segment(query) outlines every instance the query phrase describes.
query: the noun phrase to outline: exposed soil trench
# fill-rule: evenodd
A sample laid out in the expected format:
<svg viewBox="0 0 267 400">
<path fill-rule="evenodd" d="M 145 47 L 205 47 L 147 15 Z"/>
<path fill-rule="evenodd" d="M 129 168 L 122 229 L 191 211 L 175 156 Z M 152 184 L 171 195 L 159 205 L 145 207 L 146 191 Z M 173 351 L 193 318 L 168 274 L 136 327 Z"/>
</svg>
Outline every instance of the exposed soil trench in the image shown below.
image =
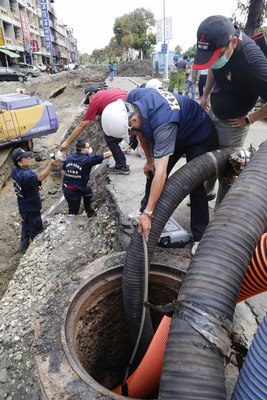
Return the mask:
<svg viewBox="0 0 267 400">
<path fill-rule="evenodd" d="M 0 207 L 1 211 L 0 228 L 1 255 L 0 260 L 0 298 L 2 297 L 17 267 L 22 254 L 18 252 L 20 237 L 20 218 L 17 206 L 17 200 L 13 189 L 12 180 L 7 177 L 13 164 L 10 153 L 5 160 L 1 167 L 1 185 L 3 185 L 0 191 Z M 81 78 L 75 76 L 74 80 L 69 82 L 67 89 L 53 99 L 49 99 L 55 106 L 59 123 L 59 128 L 57 132 L 53 134 L 39 138 L 33 139 L 33 149 L 36 157 L 31 168 L 35 171 L 40 171 L 48 164 L 50 152 L 56 150 L 62 139 L 64 132 L 79 121 L 85 111 L 80 105 L 84 96 L 83 89 L 87 84 L 81 83 Z M 48 209 L 56 200 L 62 196 L 61 185 L 62 181 L 62 177 L 59 170 L 54 170 L 44 182 L 41 196 L 42 200 L 42 212 Z M 36 95 L 43 99 L 48 99 L 50 95 L 56 87 L 60 87 L 68 78 L 67 74 L 62 78 L 62 82 L 56 83 L 52 81 L 50 83 L 44 82 L 39 85 L 34 81 L 30 82 L 32 88 L 36 86 Z M 84 135 L 89 136 L 95 151 L 100 151 L 104 149 L 100 125 L 97 123 L 92 127 L 85 131 Z M 6 86 L 6 91 L 14 92 L 17 85 L 9 82 Z M 6 156 L 13 148 L 5 148 L 0 151 Z M 64 207 L 59 212 L 65 213 Z M 104 84 L 103 75 L 102 73 L 102 84 Z M 49 79 L 45 76 L 40 78 Z M 97 76 L 96 80 L 100 80 Z"/>
</svg>

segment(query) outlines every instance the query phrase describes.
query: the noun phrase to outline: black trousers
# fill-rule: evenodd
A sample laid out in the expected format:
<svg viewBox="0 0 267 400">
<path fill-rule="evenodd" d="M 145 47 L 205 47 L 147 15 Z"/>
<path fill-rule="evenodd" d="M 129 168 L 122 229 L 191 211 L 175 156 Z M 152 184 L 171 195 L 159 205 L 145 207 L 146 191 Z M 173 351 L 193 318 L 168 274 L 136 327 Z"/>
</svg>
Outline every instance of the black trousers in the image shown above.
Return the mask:
<svg viewBox="0 0 267 400">
<path fill-rule="evenodd" d="M 190 201 L 191 205 L 190 210 L 191 211 L 190 226 L 194 241 L 198 243 L 201 239 L 209 222 L 209 216 L 207 194 L 203 183 L 193 190 L 190 194 Z M 177 146 L 174 153 L 170 156 L 167 171 L 167 177 L 175 165 L 181 157 L 185 154 L 187 162 L 207 152 L 214 150 L 218 147 L 218 140 L 215 128 L 212 124 L 210 135 L 205 139 L 199 143 L 193 145 L 181 147 Z M 141 206 L 140 210 L 141 212 L 145 209 L 149 196 L 151 186 L 153 179 L 153 175 L 151 172 L 147 178 L 145 191 L 145 195 L 141 201 Z"/>
<path fill-rule="evenodd" d="M 119 145 L 122 140 L 121 138 L 113 138 L 115 137 L 105 135 L 105 138 L 107 145 L 112 153 L 113 157 L 115 161 L 115 167 L 119 169 L 125 167 L 126 167 L 127 163 L 126 161 L 126 157 L 121 148 L 120 145 Z"/>
<path fill-rule="evenodd" d="M 42 222 L 41 215 L 40 211 L 36 212 L 20 212 L 20 214 L 23 220 L 22 224 L 21 237 L 21 243 L 20 247 L 22 251 L 28 248 L 30 242 L 30 238 L 32 241 L 37 235 L 43 231 L 43 227 Z"/>
<path fill-rule="evenodd" d="M 93 197 L 93 193 L 91 188 L 89 185 L 84 191 L 80 190 L 73 190 L 66 188 L 63 184 L 63 193 L 66 200 L 68 204 L 69 212 L 69 214 L 71 214 L 77 215 L 79 212 L 82 197 L 84 204 L 84 208 L 87 213 L 91 211 L 91 201 Z"/>
<path fill-rule="evenodd" d="M 204 88 L 206 84 L 207 79 L 207 75 L 200 75 L 199 78 L 198 84 L 199 96 L 201 97 L 203 96 Z"/>
</svg>

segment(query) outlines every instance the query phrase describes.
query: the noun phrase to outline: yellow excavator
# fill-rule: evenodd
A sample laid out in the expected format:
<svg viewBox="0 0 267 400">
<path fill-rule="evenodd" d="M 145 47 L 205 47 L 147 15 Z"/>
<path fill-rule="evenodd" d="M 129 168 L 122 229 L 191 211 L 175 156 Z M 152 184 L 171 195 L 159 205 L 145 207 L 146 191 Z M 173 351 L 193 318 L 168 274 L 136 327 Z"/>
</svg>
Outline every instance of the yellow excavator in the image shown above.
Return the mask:
<svg viewBox="0 0 267 400">
<path fill-rule="evenodd" d="M 35 137 L 46 135 L 56 132 L 58 128 L 58 122 L 54 105 L 47 101 L 40 100 L 37 96 L 33 96 L 29 94 L 13 93 L 0 95 L 0 148 L 7 146 L 14 143 L 28 141 Z"/>
</svg>

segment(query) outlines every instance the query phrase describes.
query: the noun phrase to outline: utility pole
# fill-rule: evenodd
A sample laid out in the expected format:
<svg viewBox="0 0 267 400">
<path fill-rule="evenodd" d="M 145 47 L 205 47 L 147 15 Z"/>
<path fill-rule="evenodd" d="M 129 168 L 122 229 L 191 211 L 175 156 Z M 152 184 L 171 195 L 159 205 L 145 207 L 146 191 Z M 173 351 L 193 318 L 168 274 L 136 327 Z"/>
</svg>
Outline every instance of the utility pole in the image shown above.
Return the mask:
<svg viewBox="0 0 267 400">
<path fill-rule="evenodd" d="M 164 56 L 164 79 L 168 79 L 168 45 L 166 45 L 166 25 L 165 8 L 165 0 L 163 0 L 163 38 L 164 48 L 167 48 L 165 53 Z"/>
</svg>

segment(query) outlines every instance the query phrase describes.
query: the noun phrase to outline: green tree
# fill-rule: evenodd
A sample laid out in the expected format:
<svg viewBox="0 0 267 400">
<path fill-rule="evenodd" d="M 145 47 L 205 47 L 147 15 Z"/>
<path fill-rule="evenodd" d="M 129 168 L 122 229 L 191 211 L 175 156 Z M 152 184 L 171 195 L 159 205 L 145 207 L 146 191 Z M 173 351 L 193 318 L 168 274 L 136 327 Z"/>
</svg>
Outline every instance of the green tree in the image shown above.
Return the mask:
<svg viewBox="0 0 267 400">
<path fill-rule="evenodd" d="M 156 38 L 155 34 L 151 32 L 151 27 L 155 26 L 155 18 L 152 12 L 144 8 L 139 8 L 128 14 L 124 14 L 123 16 L 116 18 L 115 23 L 113 29 L 117 43 L 123 50 L 127 50 L 131 48 L 143 53 L 144 57 L 153 47 L 156 43 Z"/>
<path fill-rule="evenodd" d="M 90 63 L 91 57 L 88 53 L 83 53 L 81 54 L 80 54 L 79 58 L 79 62 L 81 65 L 85 65 Z"/>
<path fill-rule="evenodd" d="M 264 26 L 260 28 L 260 31 L 265 33 L 265 36 L 267 36 L 267 26 Z"/>
<path fill-rule="evenodd" d="M 122 47 L 118 45 L 118 44 L 115 37 L 112 37 L 109 43 L 109 45 L 104 48 L 104 50 L 107 54 L 109 58 L 109 60 L 112 60 L 121 59 L 123 51 Z"/>
<path fill-rule="evenodd" d="M 183 51 L 182 52 L 182 47 L 179 45 L 178 44 L 175 48 L 175 53 L 179 55 L 182 55 Z"/>
<path fill-rule="evenodd" d="M 105 49 L 95 49 L 94 51 L 93 49 L 92 55 L 93 63 L 98 64 L 107 63 L 109 56 L 106 52 Z"/>
<path fill-rule="evenodd" d="M 243 29 L 246 34 L 250 36 L 257 32 L 260 28 L 266 16 L 267 8 L 267 0 L 237 0 L 237 10 L 234 14 L 234 19 L 237 24 Z"/>
<path fill-rule="evenodd" d="M 193 46 L 188 48 L 184 53 L 184 55 L 192 56 L 196 54 L 197 49 L 197 45 L 195 43 Z"/>
</svg>

